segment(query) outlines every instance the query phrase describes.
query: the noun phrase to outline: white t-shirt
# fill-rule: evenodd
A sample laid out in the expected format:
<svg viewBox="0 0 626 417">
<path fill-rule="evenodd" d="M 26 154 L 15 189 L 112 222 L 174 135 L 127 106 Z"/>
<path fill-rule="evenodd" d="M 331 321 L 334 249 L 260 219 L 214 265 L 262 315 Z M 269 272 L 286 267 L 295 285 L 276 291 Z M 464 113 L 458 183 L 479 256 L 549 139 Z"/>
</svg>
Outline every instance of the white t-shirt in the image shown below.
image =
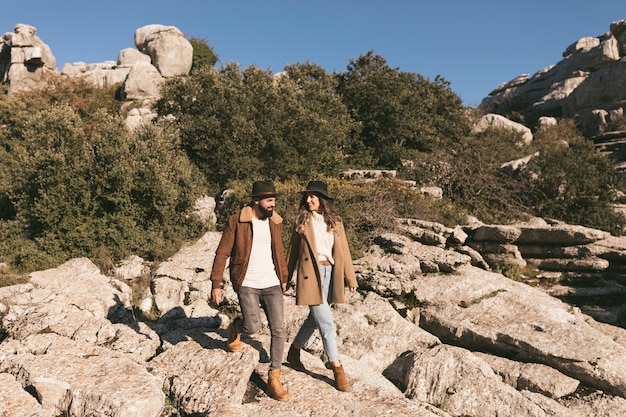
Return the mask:
<svg viewBox="0 0 626 417">
<path fill-rule="evenodd" d="M 269 225 L 269 219 L 260 220 L 258 219 L 252 219 L 252 225 L 253 235 L 251 252 L 248 266 L 242 286 L 258 289 L 262 289 L 278 285 L 280 284 L 273 261 L 271 246 L 271 237 Z"/>
</svg>

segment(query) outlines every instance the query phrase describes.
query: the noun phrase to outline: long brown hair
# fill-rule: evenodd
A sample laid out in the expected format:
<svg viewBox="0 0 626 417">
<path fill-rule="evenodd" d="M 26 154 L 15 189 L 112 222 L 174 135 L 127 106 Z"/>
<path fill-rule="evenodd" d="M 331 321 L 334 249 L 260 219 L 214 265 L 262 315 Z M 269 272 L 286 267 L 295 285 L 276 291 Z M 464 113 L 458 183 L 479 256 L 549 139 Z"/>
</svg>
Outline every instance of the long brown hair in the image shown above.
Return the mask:
<svg viewBox="0 0 626 417">
<path fill-rule="evenodd" d="M 327 231 L 333 231 L 337 223 L 341 222 L 341 217 L 333 210 L 329 200 L 325 198 L 319 193 L 311 193 L 316 195 L 320 202 L 320 206 L 319 211 L 327 225 Z M 298 213 L 295 220 L 296 230 L 300 233 L 304 232 L 304 228 L 310 224 L 312 214 L 306 202 L 308 193 L 303 193 L 300 203 Z"/>
</svg>

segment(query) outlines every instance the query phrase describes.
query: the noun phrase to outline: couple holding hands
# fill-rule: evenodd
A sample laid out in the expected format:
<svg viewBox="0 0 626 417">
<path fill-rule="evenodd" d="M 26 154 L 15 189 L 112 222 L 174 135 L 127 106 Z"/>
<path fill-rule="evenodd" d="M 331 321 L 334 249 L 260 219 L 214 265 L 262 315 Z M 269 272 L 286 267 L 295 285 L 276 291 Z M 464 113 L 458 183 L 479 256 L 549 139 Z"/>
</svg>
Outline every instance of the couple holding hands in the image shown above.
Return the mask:
<svg viewBox="0 0 626 417">
<path fill-rule="evenodd" d="M 285 255 L 282 238 L 283 220 L 274 210 L 277 194 L 272 181 L 256 181 L 252 188 L 250 204 L 229 218 L 217 249 L 211 274 L 212 287 L 211 298 L 217 305 L 222 301 L 221 282 L 227 261 L 230 257 L 230 278 L 234 289 L 237 294 L 242 315 L 231 322 L 227 330 L 227 348 L 232 351 L 239 351 L 241 347 L 240 334 L 252 335 L 262 328 L 261 307 L 265 312 L 271 332 L 270 367 L 268 378 L 268 394 L 278 401 L 288 401 L 289 393 L 281 386 L 280 373 L 286 340 L 286 331 L 284 322 L 283 293 L 293 272 L 297 269 L 296 290 L 296 305 L 309 305 L 309 314 L 300 328 L 288 351 L 287 361 L 294 370 L 306 371 L 300 359 L 300 351 L 318 328 L 328 360 L 326 367 L 333 371 L 336 390 L 349 391 L 349 384 L 339 358 L 334 325 L 330 304 L 344 302 L 344 282 L 352 293 L 357 290 L 357 282 L 342 219 L 331 207 L 333 197 L 329 195 L 326 184 L 321 181 L 311 181 L 302 195 L 289 246 Z"/>
</svg>

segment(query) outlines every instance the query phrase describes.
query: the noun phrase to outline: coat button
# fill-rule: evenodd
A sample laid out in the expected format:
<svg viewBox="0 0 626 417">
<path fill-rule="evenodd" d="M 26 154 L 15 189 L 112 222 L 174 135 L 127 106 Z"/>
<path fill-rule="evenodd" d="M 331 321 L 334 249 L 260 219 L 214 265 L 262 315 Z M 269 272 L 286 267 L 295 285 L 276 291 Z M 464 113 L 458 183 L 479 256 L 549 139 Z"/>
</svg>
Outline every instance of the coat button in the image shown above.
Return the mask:
<svg viewBox="0 0 626 417">
<path fill-rule="evenodd" d="M 308 276 L 304 276 L 304 279 L 308 279 L 309 277 Z"/>
</svg>

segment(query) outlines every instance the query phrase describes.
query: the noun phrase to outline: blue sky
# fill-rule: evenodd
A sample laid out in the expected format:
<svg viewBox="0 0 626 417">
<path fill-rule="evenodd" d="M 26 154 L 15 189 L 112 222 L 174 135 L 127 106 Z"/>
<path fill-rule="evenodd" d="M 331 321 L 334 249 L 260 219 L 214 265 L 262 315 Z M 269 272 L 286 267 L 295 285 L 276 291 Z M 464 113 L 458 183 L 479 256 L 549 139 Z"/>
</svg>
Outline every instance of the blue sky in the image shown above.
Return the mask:
<svg viewBox="0 0 626 417">
<path fill-rule="evenodd" d="M 252 65 L 278 72 L 287 64 L 310 61 L 323 66 L 328 72 L 345 70 L 350 61 L 371 50 L 385 58 L 389 66 L 408 72 L 421 74 L 432 80 L 439 74 L 451 83 L 451 89 L 460 96 L 466 105 L 475 106 L 497 86 L 524 73 L 531 74 L 562 59 L 562 52 L 571 44 L 583 37 L 600 35 L 607 32 L 611 23 L 626 18 L 626 2 L 622 0 L 539 0 L 519 1 L 497 0 L 389 0 L 385 1 L 361 0 L 310 1 L 292 0 L 194 0 L 145 0 L 71 1 L 30 0 L 9 2 L 0 13 L 0 32 L 12 32 L 15 24 L 24 23 L 37 27 L 37 36 L 50 47 L 60 70 L 65 63 L 78 61 L 93 63 L 116 59 L 120 50 L 134 46 L 134 30 L 151 23 L 176 26 L 189 37 L 203 38 L 213 47 L 219 58 L 218 66 L 233 61 L 244 67 Z"/>
</svg>

